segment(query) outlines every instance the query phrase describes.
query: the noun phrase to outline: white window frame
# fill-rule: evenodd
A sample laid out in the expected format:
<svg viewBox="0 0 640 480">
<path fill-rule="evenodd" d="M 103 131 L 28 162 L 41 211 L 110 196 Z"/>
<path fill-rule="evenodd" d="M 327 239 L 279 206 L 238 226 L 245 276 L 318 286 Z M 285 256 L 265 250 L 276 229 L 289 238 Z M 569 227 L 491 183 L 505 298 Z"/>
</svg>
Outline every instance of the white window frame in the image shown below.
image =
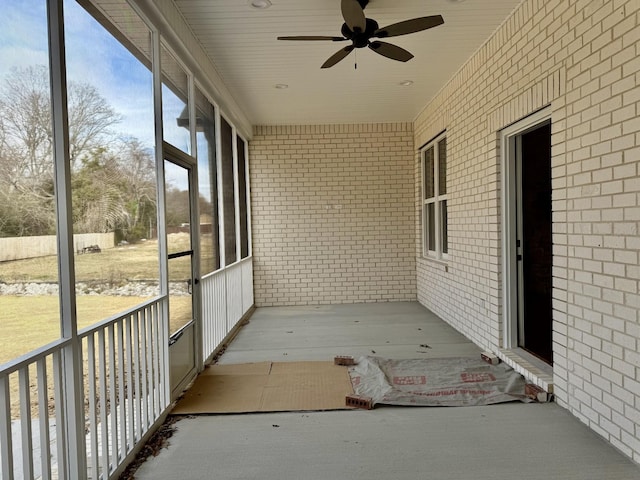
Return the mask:
<svg viewBox="0 0 640 480">
<path fill-rule="evenodd" d="M 421 191 L 422 217 L 422 243 L 423 257 L 444 260 L 449 259 L 448 250 L 448 243 L 443 247 L 445 230 L 448 233 L 448 225 L 445 224 L 442 213 L 442 204 L 448 200 L 448 193 L 440 194 L 440 170 L 439 166 L 440 158 L 439 152 L 440 142 L 446 138 L 446 132 L 443 132 L 426 144 L 420 151 L 421 165 L 421 182 L 422 186 Z M 434 196 L 426 199 L 426 155 L 428 151 L 433 149 L 433 170 L 430 172 L 433 179 Z M 434 245 L 429 245 L 429 205 L 434 205 L 433 209 L 434 215 Z"/>
</svg>

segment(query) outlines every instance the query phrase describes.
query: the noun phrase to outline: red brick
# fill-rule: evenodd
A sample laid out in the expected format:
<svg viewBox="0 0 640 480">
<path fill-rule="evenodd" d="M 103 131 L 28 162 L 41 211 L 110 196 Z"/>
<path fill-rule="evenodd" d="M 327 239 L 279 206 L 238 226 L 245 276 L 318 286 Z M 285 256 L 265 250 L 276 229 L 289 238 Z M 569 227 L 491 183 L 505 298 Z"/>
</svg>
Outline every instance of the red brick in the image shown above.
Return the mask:
<svg viewBox="0 0 640 480">
<path fill-rule="evenodd" d="M 373 400 L 371 397 L 361 396 L 353 394 L 354 395 L 346 395 L 346 406 L 351 407 L 369 410 L 373 408 Z"/>
</svg>

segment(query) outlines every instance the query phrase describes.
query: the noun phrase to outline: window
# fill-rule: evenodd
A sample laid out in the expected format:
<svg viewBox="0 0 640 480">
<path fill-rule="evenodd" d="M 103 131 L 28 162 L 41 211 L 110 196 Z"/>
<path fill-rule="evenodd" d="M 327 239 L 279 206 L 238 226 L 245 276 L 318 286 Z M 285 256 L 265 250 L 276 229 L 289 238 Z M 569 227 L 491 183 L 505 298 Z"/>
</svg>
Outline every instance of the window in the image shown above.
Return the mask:
<svg viewBox="0 0 640 480">
<path fill-rule="evenodd" d="M 245 148 L 245 142 L 241 137 L 237 136 L 237 161 L 239 198 L 240 236 L 240 259 L 248 257 L 249 253 L 249 244 L 247 196 L 247 185 L 248 181 L 247 174 Z"/>
<path fill-rule="evenodd" d="M 224 223 L 225 266 L 235 263 L 237 259 L 236 246 L 235 186 L 234 176 L 233 135 L 233 127 L 227 122 L 225 118 L 221 118 L 221 149 L 222 183 L 222 195 Z"/>
<path fill-rule="evenodd" d="M 422 151 L 422 162 L 423 184 L 422 193 L 423 209 L 422 213 L 423 225 L 423 255 L 438 258 L 445 258 L 448 253 L 448 235 L 447 226 L 448 222 L 446 172 L 446 138 L 443 133 L 427 145 Z"/>
<path fill-rule="evenodd" d="M 164 140 L 188 154 L 192 153 L 189 123 L 188 84 L 188 76 L 173 55 L 163 45 L 161 49 L 162 81 L 162 106 L 163 136 Z"/>
<path fill-rule="evenodd" d="M 46 1 L 40 0 L 29 2 L 4 2 L 0 25 L 0 148 L 0 281 L 0 320 L 3 330 L 0 339 L 0 365 L 60 337 L 60 316 L 58 267 L 59 263 L 56 239 L 57 225 L 54 190 L 54 153 L 51 148 L 52 140 L 50 81 Z"/>
<path fill-rule="evenodd" d="M 200 270 L 203 276 L 220 268 L 220 241 L 218 217 L 219 213 L 218 188 L 218 179 L 215 136 L 215 111 L 214 107 L 197 87 L 195 92 L 196 114 L 196 130 L 199 192 L 200 228 Z"/>
<path fill-rule="evenodd" d="M 95 18 L 77 2 L 68 0 L 65 4 L 65 26 L 68 105 L 76 287 L 76 307 L 79 327 L 84 327 L 143 303 L 159 293 L 159 272 L 157 230 L 155 140 L 152 73 L 150 69 L 151 33 L 140 18 L 133 15 L 126 15 L 127 30 L 135 32 L 135 44 L 125 38 L 103 17 Z"/>
</svg>

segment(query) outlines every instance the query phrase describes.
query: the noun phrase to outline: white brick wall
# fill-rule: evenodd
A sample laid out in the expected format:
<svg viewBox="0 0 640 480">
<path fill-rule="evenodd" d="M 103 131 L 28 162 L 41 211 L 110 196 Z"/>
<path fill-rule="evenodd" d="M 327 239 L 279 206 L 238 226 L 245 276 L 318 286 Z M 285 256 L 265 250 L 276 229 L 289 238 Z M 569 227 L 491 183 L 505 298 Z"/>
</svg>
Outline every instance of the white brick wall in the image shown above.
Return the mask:
<svg viewBox="0 0 640 480">
<path fill-rule="evenodd" d="M 411 124 L 348 125 L 255 127 L 250 147 L 255 300 L 257 306 L 399 301 L 416 299 L 415 242 L 413 207 L 413 130 Z"/>
<path fill-rule="evenodd" d="M 443 264 L 420 258 L 420 225 L 416 222 L 418 300 L 485 348 L 496 350 L 502 346 L 501 250 L 499 130 L 549 104 L 552 108 L 552 145 L 554 274 L 554 386 L 558 402 L 625 453 L 640 462 L 640 301 L 639 288 L 640 156 L 640 0 L 526 0 L 425 108 L 415 121 L 415 144 L 418 148 L 443 129 L 447 129 L 450 261 L 446 272 Z M 414 156 L 416 220 L 419 216 L 419 157 Z"/>
</svg>

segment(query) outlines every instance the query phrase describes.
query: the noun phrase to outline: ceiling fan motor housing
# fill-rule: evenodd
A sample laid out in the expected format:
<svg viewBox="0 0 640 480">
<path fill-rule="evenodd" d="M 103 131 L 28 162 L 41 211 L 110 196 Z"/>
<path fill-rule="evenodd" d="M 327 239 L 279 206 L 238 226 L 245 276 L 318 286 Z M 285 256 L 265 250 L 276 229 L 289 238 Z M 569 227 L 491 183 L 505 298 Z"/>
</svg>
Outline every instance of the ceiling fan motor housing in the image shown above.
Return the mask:
<svg viewBox="0 0 640 480">
<path fill-rule="evenodd" d="M 341 32 L 344 37 L 352 41 L 355 48 L 363 48 L 368 46 L 371 38 L 379 27 L 379 24 L 375 20 L 367 18 L 366 23 L 365 32 L 352 31 L 345 22 L 342 26 Z"/>
</svg>

